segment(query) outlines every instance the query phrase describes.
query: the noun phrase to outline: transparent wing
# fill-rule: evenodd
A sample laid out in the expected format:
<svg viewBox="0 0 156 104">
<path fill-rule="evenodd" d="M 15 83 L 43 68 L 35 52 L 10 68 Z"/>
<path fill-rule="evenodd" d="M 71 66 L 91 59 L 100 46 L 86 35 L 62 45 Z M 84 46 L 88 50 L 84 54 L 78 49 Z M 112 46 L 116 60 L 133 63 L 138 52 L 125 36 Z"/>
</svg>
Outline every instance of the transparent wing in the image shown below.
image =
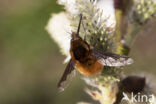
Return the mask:
<svg viewBox="0 0 156 104">
<path fill-rule="evenodd" d="M 98 50 L 92 50 L 93 52 L 92 51 L 93 55 L 93 57 L 94 55 L 96 59 L 97 58 L 100 63 L 105 66 L 116 67 L 122 66 L 129 65 L 133 63 L 133 60 L 127 56 L 115 54 L 113 53 L 106 53 L 102 51 Z"/>
<path fill-rule="evenodd" d="M 59 81 L 57 86 L 60 92 L 65 91 L 63 90 L 69 86 L 67 85 L 69 85 L 76 74 L 76 70 L 75 70 L 73 61 L 71 60 L 70 60 L 60 80 L 61 81 Z"/>
</svg>

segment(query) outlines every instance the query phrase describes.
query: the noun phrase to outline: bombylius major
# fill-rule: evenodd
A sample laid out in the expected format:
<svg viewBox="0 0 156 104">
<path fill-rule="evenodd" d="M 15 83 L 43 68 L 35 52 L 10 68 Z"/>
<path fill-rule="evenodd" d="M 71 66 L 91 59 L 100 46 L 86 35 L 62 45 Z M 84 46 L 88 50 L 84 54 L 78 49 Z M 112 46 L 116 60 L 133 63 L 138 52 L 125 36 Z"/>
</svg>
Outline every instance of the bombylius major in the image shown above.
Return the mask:
<svg viewBox="0 0 156 104">
<path fill-rule="evenodd" d="M 68 75 L 70 75 L 76 69 L 82 74 L 86 76 L 92 76 L 97 74 L 101 72 L 104 66 L 117 67 L 131 64 L 132 63 L 132 59 L 127 56 L 120 55 L 112 53 L 104 52 L 101 50 L 96 50 L 90 47 L 90 45 L 84 40 L 79 36 L 80 27 L 82 19 L 82 14 L 80 17 L 79 25 L 76 33 L 73 32 L 71 36 L 72 36 L 71 42 L 70 43 L 71 47 L 70 48 L 70 52 L 71 58 L 60 80 L 57 87 L 61 90 L 65 90 L 63 89 L 65 88 L 67 83 L 63 83 L 66 82 Z"/>
</svg>

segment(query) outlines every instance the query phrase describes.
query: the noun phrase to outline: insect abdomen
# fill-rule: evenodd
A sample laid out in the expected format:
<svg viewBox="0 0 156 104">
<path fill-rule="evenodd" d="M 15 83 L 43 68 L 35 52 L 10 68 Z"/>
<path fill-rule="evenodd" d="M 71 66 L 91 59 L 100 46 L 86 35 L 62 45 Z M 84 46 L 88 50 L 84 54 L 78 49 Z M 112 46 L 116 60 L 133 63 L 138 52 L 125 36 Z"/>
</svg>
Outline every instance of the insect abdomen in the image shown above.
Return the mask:
<svg viewBox="0 0 156 104">
<path fill-rule="evenodd" d="M 85 64 L 81 63 L 76 63 L 76 67 L 79 71 L 81 74 L 88 76 L 92 76 L 97 74 L 100 73 L 103 68 L 103 66 L 96 60 L 91 60 L 94 62 L 90 64 L 86 63 Z"/>
</svg>

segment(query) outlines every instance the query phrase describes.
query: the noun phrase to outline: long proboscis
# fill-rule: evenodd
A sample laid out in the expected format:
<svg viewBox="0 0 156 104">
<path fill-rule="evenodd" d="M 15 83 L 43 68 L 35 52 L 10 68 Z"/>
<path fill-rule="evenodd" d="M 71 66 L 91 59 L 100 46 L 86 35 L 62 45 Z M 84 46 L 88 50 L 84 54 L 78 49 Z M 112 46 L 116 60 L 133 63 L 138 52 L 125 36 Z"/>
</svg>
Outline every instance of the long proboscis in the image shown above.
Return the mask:
<svg viewBox="0 0 156 104">
<path fill-rule="evenodd" d="M 82 14 L 80 14 L 80 19 L 77 31 L 77 35 L 79 35 L 80 28 L 82 19 Z"/>
</svg>

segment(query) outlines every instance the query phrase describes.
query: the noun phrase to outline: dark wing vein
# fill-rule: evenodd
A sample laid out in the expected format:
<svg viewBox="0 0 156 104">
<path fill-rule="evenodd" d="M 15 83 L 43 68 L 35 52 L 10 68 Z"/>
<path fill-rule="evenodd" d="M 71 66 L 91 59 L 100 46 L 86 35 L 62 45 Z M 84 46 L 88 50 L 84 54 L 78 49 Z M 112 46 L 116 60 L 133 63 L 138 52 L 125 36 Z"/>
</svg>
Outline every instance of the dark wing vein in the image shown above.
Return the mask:
<svg viewBox="0 0 156 104">
<path fill-rule="evenodd" d="M 74 67 L 74 63 L 71 59 L 70 61 L 66 67 L 66 68 L 59 82 L 58 83 L 57 87 L 58 87 L 60 91 L 63 91 L 68 85 L 72 80 L 72 79 L 75 75 L 76 71 Z M 68 79 L 68 77 L 69 77 L 69 78 Z"/>
<path fill-rule="evenodd" d="M 104 52 L 100 50 L 92 50 L 93 52 L 92 51 L 93 55 L 94 56 L 95 56 L 102 65 L 107 66 L 116 67 L 128 65 L 133 63 L 133 60 L 127 56 L 115 54 L 114 53 Z"/>
</svg>

